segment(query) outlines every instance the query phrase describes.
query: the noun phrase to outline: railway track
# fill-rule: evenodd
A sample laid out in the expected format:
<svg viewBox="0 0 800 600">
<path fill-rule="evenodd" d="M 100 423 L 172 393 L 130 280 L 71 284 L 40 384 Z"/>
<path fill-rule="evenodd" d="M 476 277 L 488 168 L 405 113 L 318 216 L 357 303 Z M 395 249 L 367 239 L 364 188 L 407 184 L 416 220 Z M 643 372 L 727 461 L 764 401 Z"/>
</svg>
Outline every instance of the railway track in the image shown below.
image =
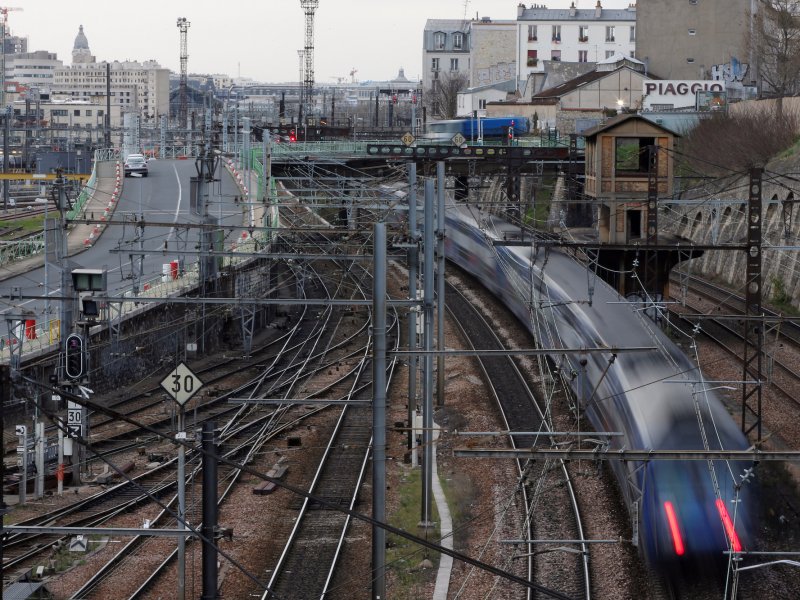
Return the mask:
<svg viewBox="0 0 800 600">
<path fill-rule="evenodd" d="M 316 329 L 321 333 L 314 342 L 292 353 L 290 361 L 293 368 L 281 371 L 281 376 L 263 382 L 255 396 L 275 398 L 278 391 L 286 398 L 310 398 L 318 396 L 348 398 L 356 394 L 364 394 L 368 384 L 359 384 L 364 375 L 369 356 L 367 350 L 369 344 L 355 343 L 358 338 L 362 338 L 367 322 L 356 327 L 356 332 L 337 333 L 346 317 L 351 327 L 360 315 L 341 315 L 341 309 L 328 307 L 316 316 Z M 369 437 L 359 444 L 353 431 L 370 434 L 371 421 L 365 424 L 356 417 L 344 420 L 340 435 L 340 443 L 334 445 L 331 451 L 335 454 L 343 450 L 351 452 L 358 448 L 365 452 L 368 447 Z M 167 557 L 130 598 L 145 597 L 155 589 L 162 589 L 160 584 L 174 559 L 174 553 Z M 352 469 L 348 467 L 342 472 L 338 472 L 329 480 L 341 486 L 346 482 Z M 324 293 L 329 297 L 343 293 L 341 282 L 335 289 Z M 334 463 L 341 462 L 342 457 L 333 458 Z M 362 408 L 356 410 L 363 415 L 366 411 Z M 354 289 L 361 293 L 357 282 Z M 362 457 L 362 471 L 366 463 Z M 321 387 L 319 381 L 325 381 Z M 319 537 L 319 528 L 315 537 Z M 354 351 L 353 345 L 359 346 Z"/>
<path fill-rule="evenodd" d="M 220 447 L 231 446 L 228 450 L 221 454 L 230 461 L 241 461 L 244 465 L 268 442 L 296 427 L 320 410 L 319 409 L 292 416 L 282 423 L 276 422 L 277 414 L 273 413 L 259 417 L 253 422 L 237 426 L 231 421 L 220 428 Z M 123 568 L 126 560 L 132 555 L 146 553 L 149 539 L 144 536 L 136 536 L 129 541 L 85 583 L 82 587 L 72 594 L 73 598 L 87 599 L 104 597 L 108 586 L 103 586 L 108 579 Z M 176 548 L 167 555 L 154 572 L 147 576 L 130 597 L 132 598 L 143 597 L 170 563 L 175 559 L 177 552 Z M 218 472 L 225 487 L 219 496 L 219 504 L 224 503 L 238 479 L 240 471 L 224 463 Z M 166 506 L 151 522 L 150 527 L 176 527 L 174 516 L 178 496 L 173 496 Z M 202 510 L 198 502 L 191 502 L 187 507 L 187 520 L 193 523 L 200 523 L 202 519 L 196 518 Z M 198 465 L 187 474 L 187 487 L 191 486 L 199 476 L 201 467 Z M 288 408 L 282 408 L 275 412 L 288 417 Z M 227 429 L 228 433 L 221 433 Z"/>
<path fill-rule="evenodd" d="M 584 535 L 580 510 L 567 465 L 562 461 L 539 465 L 532 462 L 519 460 L 517 466 L 520 478 L 529 482 L 523 487 L 524 501 L 528 515 L 521 539 L 535 539 L 584 540 Z M 539 435 L 509 434 L 509 441 L 514 448 L 551 447 L 559 442 L 551 436 L 551 416 L 531 390 L 525 377 L 511 356 L 501 357 L 476 357 L 493 397 L 509 432 L 540 432 Z M 587 543 L 577 543 L 566 552 L 552 552 L 529 543 L 521 543 L 515 550 L 521 555 L 528 555 L 528 578 L 542 585 L 564 592 L 577 599 L 590 600 L 592 588 L 589 567 L 589 549 Z M 502 350 L 507 348 L 481 313 L 459 290 L 466 275 L 459 275 L 456 279 L 451 276 L 446 288 L 446 303 L 448 311 L 464 337 L 473 349 L 478 345 L 481 350 Z"/>
<path fill-rule="evenodd" d="M 351 517 L 305 498 L 301 503 L 298 514 L 283 550 L 271 570 L 267 590 L 262 594 L 262 598 L 300 599 L 324 597 L 330 586 Z M 308 487 L 309 494 L 344 508 L 353 509 L 367 469 L 371 445 L 372 412 L 368 407 L 344 406 L 341 410 L 314 476 Z M 367 382 L 359 389 L 343 390 L 342 399 L 370 398 L 371 382 Z M 363 287 L 362 280 L 371 280 L 371 274 L 363 267 L 352 264 L 345 271 L 355 277 L 359 288 Z M 392 322 L 387 325 L 387 339 L 394 339 L 394 348 L 399 344 L 399 319 L 394 312 Z M 390 383 L 395 362 L 389 364 L 387 379 Z M 365 369 L 371 358 L 366 354 L 360 368 Z M 371 348 L 371 337 L 366 346 Z"/>
<path fill-rule="evenodd" d="M 305 322 L 301 319 L 293 330 L 293 334 L 306 330 L 300 342 L 293 341 L 293 336 L 286 336 L 281 350 L 263 370 L 260 375 L 247 384 L 239 386 L 197 408 L 197 419 L 218 419 L 238 412 L 241 408 L 225 404 L 230 398 L 247 394 L 256 395 L 265 388 L 274 393 L 285 389 L 287 394 L 301 379 L 295 375 L 306 368 L 308 377 L 323 369 L 345 360 L 353 351 L 343 351 L 358 338 L 358 331 L 335 342 L 320 343 L 320 339 L 326 337 L 325 327 L 316 320 L 307 322 L 305 326 L 300 325 Z M 174 485 L 174 459 L 163 466 L 168 473 L 162 473 L 162 469 L 141 476 L 142 482 L 140 492 L 135 494 L 135 498 L 120 500 L 120 495 L 137 486 L 129 482 L 116 486 L 113 491 L 98 495 L 89 502 L 77 503 L 68 513 L 72 515 L 89 511 L 92 506 L 99 504 L 103 506 L 110 505 L 118 509 L 94 510 L 90 516 L 70 519 L 67 524 L 71 526 L 97 526 L 108 518 L 131 509 L 159 494 L 166 494 Z M 149 424 L 150 434 L 143 440 L 141 431 L 134 431 L 110 437 L 98 444 L 93 444 L 95 450 L 113 451 L 137 446 L 160 436 L 167 436 L 172 423 L 170 418 L 166 417 Z M 20 556 L 11 556 L 3 566 L 7 569 L 26 560 L 31 561 L 45 548 L 55 543 L 58 538 L 47 538 L 44 543 L 37 544 L 29 537 L 22 536 L 13 546 L 28 547 L 28 551 L 20 552 Z M 26 524 L 50 522 L 62 515 L 48 513 Z M 154 478 L 163 481 L 172 480 L 171 484 L 151 486 L 144 482 Z M 138 442 L 121 441 L 128 439 L 132 436 L 140 437 Z M 314 348 L 324 345 L 324 350 L 314 352 Z M 298 354 L 305 354 L 303 360 L 296 359 Z M 135 415 L 141 408 L 130 411 Z M 231 369 L 237 373 L 242 369 Z"/>
<path fill-rule="evenodd" d="M 733 315 L 740 314 L 743 309 L 743 298 L 733 293 L 727 288 L 692 277 L 691 282 L 691 294 L 682 294 L 682 301 L 690 312 L 669 309 L 669 320 L 690 337 L 694 335 L 698 325 L 701 332 L 729 355 L 740 362 L 744 345 L 743 319 L 719 318 L 719 314 Z M 776 329 L 764 340 L 762 350 L 767 368 L 766 379 L 769 388 L 776 390 L 786 401 L 800 409 L 800 402 L 796 393 L 800 386 L 800 375 L 796 366 L 800 352 L 800 328 L 795 321 L 784 321 L 780 329 Z M 710 311 L 700 303 L 703 298 L 715 307 L 724 307 L 725 311 L 715 310 Z M 779 320 L 781 316 L 765 307 L 764 314 Z M 693 298 L 699 295 L 698 302 Z M 782 359 L 781 353 L 787 357 Z"/>
</svg>

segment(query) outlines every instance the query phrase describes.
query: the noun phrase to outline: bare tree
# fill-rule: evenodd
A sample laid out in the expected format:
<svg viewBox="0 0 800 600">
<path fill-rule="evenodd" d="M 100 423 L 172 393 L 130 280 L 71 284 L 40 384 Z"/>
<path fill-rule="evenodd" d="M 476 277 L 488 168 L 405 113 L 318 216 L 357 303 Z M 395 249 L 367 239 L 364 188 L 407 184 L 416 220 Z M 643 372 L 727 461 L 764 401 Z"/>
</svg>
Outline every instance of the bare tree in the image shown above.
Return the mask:
<svg viewBox="0 0 800 600">
<path fill-rule="evenodd" d="M 760 61 L 759 70 L 762 83 L 762 94 L 780 97 L 792 95 L 800 91 L 800 0 L 760 0 L 759 8 L 754 16 L 754 23 L 751 44 Z"/>
<path fill-rule="evenodd" d="M 442 73 L 442 76 L 432 82 L 432 86 L 426 90 L 425 96 L 425 102 L 432 115 L 439 118 L 450 119 L 457 117 L 457 96 L 460 91 L 467 88 L 468 82 L 468 78 L 466 74 L 456 71 Z"/>
</svg>

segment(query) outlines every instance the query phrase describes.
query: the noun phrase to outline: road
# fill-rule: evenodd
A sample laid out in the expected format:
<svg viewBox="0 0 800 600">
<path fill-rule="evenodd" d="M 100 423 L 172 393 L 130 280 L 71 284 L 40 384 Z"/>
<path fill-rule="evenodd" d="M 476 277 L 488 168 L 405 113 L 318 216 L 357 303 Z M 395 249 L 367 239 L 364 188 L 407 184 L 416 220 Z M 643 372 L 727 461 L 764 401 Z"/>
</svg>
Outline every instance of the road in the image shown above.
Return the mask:
<svg viewBox="0 0 800 600">
<path fill-rule="evenodd" d="M 199 236 L 198 230 L 180 230 L 180 224 L 201 222 L 201 218 L 190 213 L 190 177 L 197 175 L 193 160 L 156 161 L 149 161 L 149 175 L 145 178 L 126 177 L 112 220 L 113 225 L 109 225 L 92 247 L 70 258 L 73 263 L 72 268 L 107 268 L 108 293 L 117 297 L 132 288 L 136 257 L 124 252 L 117 254 L 116 249 L 150 251 L 141 262 L 141 282 L 152 280 L 162 275 L 163 265 L 180 257 L 163 251 L 166 240 L 172 250 L 177 248 L 176 241 L 179 235 L 187 239 L 186 250 L 194 250 Z M 42 299 L 29 299 L 10 302 L 4 299 L 0 309 L 1 314 L 32 311 L 37 322 L 49 320 L 44 316 L 48 313 L 58 319 L 59 302 L 45 302 L 45 295 L 56 298 L 61 295 L 59 270 L 51 264 L 46 273 L 44 265 L 3 281 L 3 288 L 8 291 L 18 288 L 22 296 L 40 295 Z M 222 225 L 242 225 L 242 208 L 234 199 L 240 192 L 226 170 L 219 168 L 217 177 L 221 180 L 207 187 L 209 214 L 220 219 Z M 145 224 L 144 232 L 140 240 L 135 223 L 143 213 Z M 175 223 L 174 228 L 147 226 L 147 221 Z M 231 241 L 240 235 L 239 230 L 228 231 L 226 241 Z M 197 261 L 196 257 L 185 256 L 186 267 Z M 90 218 L 100 216 L 89 214 Z"/>
</svg>

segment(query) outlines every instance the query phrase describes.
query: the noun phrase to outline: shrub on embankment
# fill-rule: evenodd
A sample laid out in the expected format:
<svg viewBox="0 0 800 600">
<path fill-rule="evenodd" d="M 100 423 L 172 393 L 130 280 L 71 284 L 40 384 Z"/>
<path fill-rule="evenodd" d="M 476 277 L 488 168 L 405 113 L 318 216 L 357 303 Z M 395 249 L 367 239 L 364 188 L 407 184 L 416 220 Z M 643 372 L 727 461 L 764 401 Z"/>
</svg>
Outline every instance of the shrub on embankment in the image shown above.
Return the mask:
<svg viewBox="0 0 800 600">
<path fill-rule="evenodd" d="M 702 121 L 679 141 L 679 168 L 681 173 L 688 175 L 693 174 L 718 177 L 764 165 L 772 158 L 780 155 L 793 147 L 800 138 L 800 111 L 794 107 L 771 104 L 763 107 L 756 105 L 727 113 L 719 113 Z"/>
</svg>

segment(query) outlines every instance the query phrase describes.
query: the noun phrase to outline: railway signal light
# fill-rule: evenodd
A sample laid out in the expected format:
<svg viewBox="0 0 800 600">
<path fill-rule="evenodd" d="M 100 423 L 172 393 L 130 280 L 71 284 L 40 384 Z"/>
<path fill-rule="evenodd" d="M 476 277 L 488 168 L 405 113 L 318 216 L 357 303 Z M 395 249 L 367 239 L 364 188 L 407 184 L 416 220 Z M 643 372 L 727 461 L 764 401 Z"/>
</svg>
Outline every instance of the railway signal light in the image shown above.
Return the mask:
<svg viewBox="0 0 800 600">
<path fill-rule="evenodd" d="M 65 347 L 65 359 L 64 366 L 66 377 L 73 380 L 80 379 L 84 373 L 84 340 L 79 334 L 73 333 L 66 338 Z"/>
</svg>

